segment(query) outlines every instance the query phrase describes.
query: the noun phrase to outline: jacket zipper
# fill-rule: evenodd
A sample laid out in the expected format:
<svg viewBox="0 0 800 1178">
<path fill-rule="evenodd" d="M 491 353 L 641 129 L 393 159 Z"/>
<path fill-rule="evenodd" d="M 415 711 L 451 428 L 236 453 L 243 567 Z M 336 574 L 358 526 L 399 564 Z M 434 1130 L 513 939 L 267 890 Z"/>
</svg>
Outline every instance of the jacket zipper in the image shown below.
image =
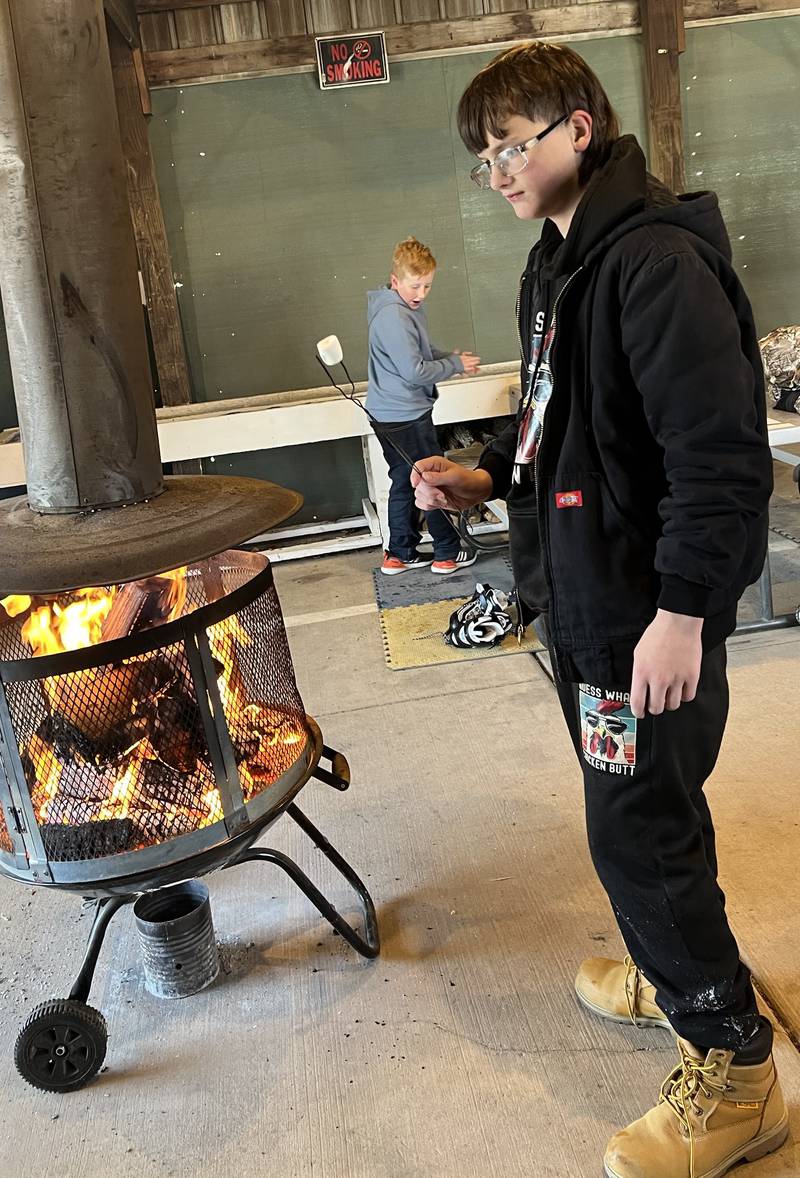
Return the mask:
<svg viewBox="0 0 800 1178">
<path fill-rule="evenodd" d="M 525 271 L 520 277 L 515 306 L 515 317 L 517 332 L 519 349 L 521 362 L 524 366 L 525 361 L 520 324 L 520 314 L 521 294 L 525 276 Z"/>
<path fill-rule="evenodd" d="M 551 393 L 551 399 L 555 392 L 554 363 L 558 309 L 567 290 L 574 280 L 583 270 L 582 265 L 568 277 L 555 300 L 548 330 L 552 329 L 552 338 L 550 346 L 551 370 L 553 377 L 553 387 Z M 540 509 L 541 500 L 539 474 L 539 455 L 542 449 L 549 412 L 545 411 L 541 434 L 534 458 L 534 476 L 537 516 L 541 525 L 542 516 Z M 540 533 L 543 567 L 549 596 L 552 601 L 552 593 L 545 555 L 545 530 L 540 526 Z M 518 615 L 517 638 L 520 643 L 524 632 L 519 594 L 517 591 Z M 545 336 L 542 340 L 540 356 L 544 354 Z M 520 333 L 518 313 L 517 318 L 518 336 Z"/>
</svg>

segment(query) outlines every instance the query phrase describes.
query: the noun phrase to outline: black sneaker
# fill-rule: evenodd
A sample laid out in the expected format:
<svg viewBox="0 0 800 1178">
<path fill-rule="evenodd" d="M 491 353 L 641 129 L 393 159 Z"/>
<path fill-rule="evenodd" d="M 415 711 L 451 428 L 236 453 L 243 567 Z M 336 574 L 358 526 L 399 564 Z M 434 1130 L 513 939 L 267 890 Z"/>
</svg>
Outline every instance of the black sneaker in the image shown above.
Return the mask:
<svg viewBox="0 0 800 1178">
<path fill-rule="evenodd" d="M 403 561 L 387 551 L 386 550 L 380 571 L 385 575 L 391 576 L 400 574 L 417 569 L 427 568 L 431 563 L 431 558 L 426 559 L 417 555 L 410 561 Z"/>
<path fill-rule="evenodd" d="M 477 553 L 472 553 L 462 548 L 454 559 L 438 560 L 434 560 L 431 564 L 431 573 L 445 576 L 454 574 L 474 564 L 477 559 Z"/>
</svg>

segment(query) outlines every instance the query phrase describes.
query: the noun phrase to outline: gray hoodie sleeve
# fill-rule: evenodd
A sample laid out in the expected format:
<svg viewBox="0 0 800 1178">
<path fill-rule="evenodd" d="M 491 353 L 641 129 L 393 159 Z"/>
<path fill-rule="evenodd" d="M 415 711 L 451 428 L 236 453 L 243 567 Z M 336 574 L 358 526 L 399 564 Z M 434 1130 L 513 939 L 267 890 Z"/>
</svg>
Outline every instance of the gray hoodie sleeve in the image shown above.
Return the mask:
<svg viewBox="0 0 800 1178">
<path fill-rule="evenodd" d="M 382 347 L 388 354 L 402 379 L 411 387 L 429 386 L 463 372 L 463 364 L 459 356 L 453 355 L 433 360 L 425 360 L 420 351 L 418 335 L 412 323 L 402 314 L 388 314 L 384 312 L 374 321 Z"/>
</svg>

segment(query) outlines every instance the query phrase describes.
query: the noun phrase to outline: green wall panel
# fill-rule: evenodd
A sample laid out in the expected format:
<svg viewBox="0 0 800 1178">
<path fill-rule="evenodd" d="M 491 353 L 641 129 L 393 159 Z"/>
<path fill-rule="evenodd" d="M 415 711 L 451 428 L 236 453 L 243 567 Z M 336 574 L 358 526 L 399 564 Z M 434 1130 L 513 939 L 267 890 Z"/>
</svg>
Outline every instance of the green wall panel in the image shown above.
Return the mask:
<svg viewBox="0 0 800 1178">
<path fill-rule="evenodd" d="M 717 192 L 732 242 L 735 263 L 753 304 L 760 336 L 779 326 L 800 323 L 800 223 L 797 180 L 800 156 L 800 17 L 791 16 L 687 30 L 687 51 L 680 61 L 684 104 L 687 190 L 711 189 Z"/>
<path fill-rule="evenodd" d="M 428 307 L 432 338 L 443 347 L 476 349 L 486 363 L 513 359 L 517 349 L 513 313 L 519 271 L 540 226 L 520 222 L 498 194 L 481 192 L 467 179 L 471 160 L 456 132 L 453 111 L 467 82 L 492 53 L 393 63 L 390 85 L 321 93 L 311 73 L 156 92 L 151 132 L 191 361 L 196 397 L 210 400 L 318 385 L 322 376 L 314 357 L 315 340 L 334 331 L 340 336 L 354 379 L 366 377 L 366 291 L 386 281 L 393 244 L 410 233 L 431 246 L 440 266 Z M 607 83 L 626 130 L 642 135 L 640 39 L 625 37 L 583 42 L 579 49 Z"/>
<path fill-rule="evenodd" d="M 393 64 L 390 86 L 320 93 L 314 74 L 300 74 L 156 92 L 151 132 L 196 400 L 213 400 L 315 386 L 325 381 L 313 352 L 317 338 L 338 333 L 354 380 L 367 377 L 366 291 L 386 282 L 394 243 L 411 233 L 431 247 L 439 263 L 436 283 L 427 306 L 432 337 L 441 347 L 475 349 L 486 363 L 513 360 L 518 352 L 513 312 L 519 273 L 541 226 L 519 221 L 498 194 L 480 192 L 467 178 L 472 161 L 455 130 L 455 108 L 466 83 L 493 56 L 492 52 Z M 294 486 L 307 496 L 302 519 L 357 514 L 365 492 L 359 447 L 346 440 L 310 449 L 307 460 L 282 450 L 219 458 L 204 469 L 259 475 Z M 606 82 L 626 130 L 642 136 L 640 39 L 625 37 L 581 43 L 580 50 Z"/>
</svg>

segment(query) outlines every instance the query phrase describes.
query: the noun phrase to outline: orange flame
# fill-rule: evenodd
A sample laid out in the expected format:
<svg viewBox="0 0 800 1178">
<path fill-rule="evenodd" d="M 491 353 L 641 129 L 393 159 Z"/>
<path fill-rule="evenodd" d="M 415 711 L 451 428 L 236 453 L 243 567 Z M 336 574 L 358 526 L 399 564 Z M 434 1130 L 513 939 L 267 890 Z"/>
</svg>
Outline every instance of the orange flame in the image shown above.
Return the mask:
<svg viewBox="0 0 800 1178">
<path fill-rule="evenodd" d="M 64 805 L 57 804 L 66 767 L 51 743 L 37 732 L 28 741 L 25 752 L 36 777 L 30 791 L 39 824 L 69 824 L 130 818 L 147 837 L 139 845 L 153 841 L 147 823 L 157 811 L 160 829 L 172 827 L 178 833 L 205 827 L 224 819 L 224 810 L 211 766 L 201 757 L 194 766 L 190 799 L 170 804 L 147 792 L 148 764 L 162 761 L 150 738 L 131 726 L 133 743 L 110 764 L 88 764 L 77 750 L 72 755 L 70 793 L 78 787 L 81 798 L 68 797 Z M 208 629 L 210 648 L 220 668 L 217 688 L 233 740 L 247 750 L 238 763 L 243 795 L 247 801 L 289 767 L 297 756 L 297 745 L 306 740 L 305 730 L 283 710 L 251 699 L 239 667 L 239 653 L 253 641 L 234 616 Z M 136 698 L 139 679 L 136 659 L 126 659 L 117 664 L 42 680 L 43 694 L 51 714 L 61 716 L 91 740 L 104 740 L 107 730 L 145 712 L 147 701 Z M 83 588 L 56 600 L 47 601 L 20 594 L 7 596 L 0 602 L 10 619 L 28 613 L 20 632 L 36 657 L 81 649 L 103 642 L 103 629 L 120 589 Z M 159 603 L 167 621 L 183 615 L 187 597 L 186 567 L 161 574 L 157 579 L 166 583 Z M 102 717 L 97 715 L 95 699 L 104 693 L 110 701 Z"/>
<path fill-rule="evenodd" d="M 96 587 L 79 589 L 72 592 L 72 599 L 67 605 L 54 601 L 34 607 L 32 598 L 27 595 L 9 595 L 0 602 L 9 617 L 16 617 L 31 609 L 30 615 L 21 628 L 22 637 L 30 646 L 34 655 L 39 656 L 83 649 L 101 642 L 103 638 L 103 626 L 119 592 L 119 586 L 108 588 Z M 168 586 L 166 597 L 166 621 L 171 621 L 183 614 L 187 593 L 186 566 L 157 575 L 154 579 L 166 582 Z"/>
</svg>

